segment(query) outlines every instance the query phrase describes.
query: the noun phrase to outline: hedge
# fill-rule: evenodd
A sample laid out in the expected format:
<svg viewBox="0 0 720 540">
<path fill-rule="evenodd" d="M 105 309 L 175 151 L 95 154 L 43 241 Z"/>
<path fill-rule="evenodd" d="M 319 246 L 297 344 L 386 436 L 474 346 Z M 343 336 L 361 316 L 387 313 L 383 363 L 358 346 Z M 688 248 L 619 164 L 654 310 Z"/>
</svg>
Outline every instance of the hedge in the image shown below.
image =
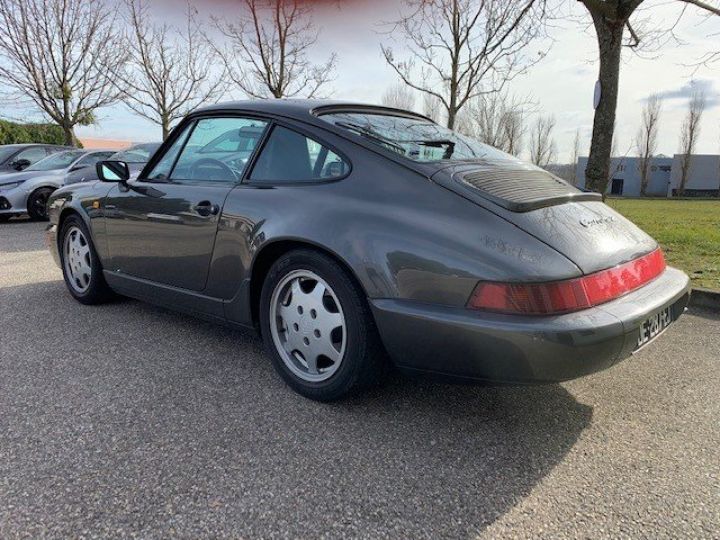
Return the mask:
<svg viewBox="0 0 720 540">
<path fill-rule="evenodd" d="M 60 145 L 64 144 L 64 135 L 62 130 L 58 125 L 36 123 L 20 124 L 4 120 L 0 120 L 0 144 L 33 143 L 37 143 L 56 144 Z"/>
</svg>

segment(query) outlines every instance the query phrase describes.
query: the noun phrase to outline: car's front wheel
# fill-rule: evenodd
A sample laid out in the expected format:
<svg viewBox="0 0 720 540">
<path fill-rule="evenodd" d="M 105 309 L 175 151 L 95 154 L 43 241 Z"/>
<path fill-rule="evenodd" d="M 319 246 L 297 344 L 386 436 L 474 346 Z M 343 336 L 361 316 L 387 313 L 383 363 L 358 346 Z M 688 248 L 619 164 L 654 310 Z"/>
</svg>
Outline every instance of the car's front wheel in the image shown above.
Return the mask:
<svg viewBox="0 0 720 540">
<path fill-rule="evenodd" d="M 284 255 L 272 265 L 264 282 L 260 304 L 261 331 L 275 367 L 288 385 L 306 397 L 322 401 L 338 399 L 378 381 L 383 374 L 385 361 L 381 342 L 364 293 L 342 267 L 329 257 L 311 250 L 295 250 Z"/>
<path fill-rule="evenodd" d="M 72 296 L 81 303 L 90 305 L 105 302 L 113 297 L 113 293 L 105 281 L 102 272 L 102 267 L 88 230 L 85 224 L 79 216 L 73 215 L 63 221 L 60 238 L 60 251 L 61 263 L 64 279 L 67 287 Z"/>
<path fill-rule="evenodd" d="M 55 189 L 46 187 L 37 189 L 30 194 L 27 201 L 27 212 L 32 220 L 47 220 L 48 218 L 47 205 L 48 199 Z"/>
</svg>

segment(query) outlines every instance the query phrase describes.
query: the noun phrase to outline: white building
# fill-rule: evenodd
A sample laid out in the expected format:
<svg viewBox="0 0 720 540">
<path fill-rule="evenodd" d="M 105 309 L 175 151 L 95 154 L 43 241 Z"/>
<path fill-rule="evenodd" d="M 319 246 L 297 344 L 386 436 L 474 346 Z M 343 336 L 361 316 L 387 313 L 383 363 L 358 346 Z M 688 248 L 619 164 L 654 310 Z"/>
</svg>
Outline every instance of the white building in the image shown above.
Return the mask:
<svg viewBox="0 0 720 540">
<path fill-rule="evenodd" d="M 696 154 L 691 156 L 687 181 L 685 187 L 685 196 L 718 196 L 718 190 L 720 190 L 720 155 L 706 155 Z M 668 195 L 675 196 L 679 187 L 682 174 L 682 160 L 684 155 L 676 154 L 673 159 L 671 177 Z"/>
<path fill-rule="evenodd" d="M 720 155 L 693 155 L 691 161 L 685 192 L 685 196 L 718 196 L 720 188 Z M 659 156 L 652 159 L 650 169 L 650 177 L 646 194 L 650 196 L 673 197 L 680 183 L 682 155 L 677 154 L 672 158 L 663 156 Z M 616 157 L 611 160 L 610 172 L 611 174 L 606 193 L 618 196 L 625 196 L 636 197 L 640 196 L 640 159 L 636 157 Z M 588 161 L 587 157 L 578 158 L 577 169 L 578 187 L 585 187 L 585 169 Z"/>
</svg>

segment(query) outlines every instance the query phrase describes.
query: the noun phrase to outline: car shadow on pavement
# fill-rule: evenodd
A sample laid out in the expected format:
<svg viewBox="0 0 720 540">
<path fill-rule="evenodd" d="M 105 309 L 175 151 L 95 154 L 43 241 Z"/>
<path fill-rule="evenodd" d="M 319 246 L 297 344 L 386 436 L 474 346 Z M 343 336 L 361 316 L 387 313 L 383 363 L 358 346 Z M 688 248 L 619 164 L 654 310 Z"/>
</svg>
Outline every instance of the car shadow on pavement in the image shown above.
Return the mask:
<svg viewBox="0 0 720 540">
<path fill-rule="evenodd" d="M 6 308 L 0 314 L 3 336 L 0 346 L 0 449 L 0 498 L 10 510 L 0 510 L 0 529 L 9 535 L 36 534 L 64 535 L 99 534 L 152 536 L 295 537 L 465 537 L 476 535 L 516 505 L 565 457 L 592 419 L 592 408 L 578 402 L 562 385 L 519 387 L 450 386 L 392 376 L 384 386 L 340 403 L 320 404 L 300 397 L 285 387 L 274 373 L 258 337 L 129 300 L 89 308 L 72 301 L 60 281 L 0 289 Z M 28 328 L 42 329 L 42 339 Z"/>
</svg>

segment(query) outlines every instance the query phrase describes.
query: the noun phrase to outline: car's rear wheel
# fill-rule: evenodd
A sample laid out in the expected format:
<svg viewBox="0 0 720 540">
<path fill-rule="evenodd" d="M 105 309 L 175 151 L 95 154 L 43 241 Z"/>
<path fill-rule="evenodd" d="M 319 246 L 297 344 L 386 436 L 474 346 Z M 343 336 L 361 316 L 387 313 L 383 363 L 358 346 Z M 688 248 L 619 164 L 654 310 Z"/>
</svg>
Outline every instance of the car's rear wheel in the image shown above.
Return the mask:
<svg viewBox="0 0 720 540">
<path fill-rule="evenodd" d="M 103 277 L 101 264 L 86 226 L 79 216 L 70 216 L 63 222 L 60 240 L 60 254 L 64 279 L 70 294 L 81 303 L 90 305 L 104 302 L 112 298 L 113 294 Z"/>
<path fill-rule="evenodd" d="M 49 196 L 53 193 L 54 189 L 45 187 L 46 188 L 40 188 L 33 191 L 28 198 L 27 203 L 27 212 L 32 220 L 48 220 L 47 203 Z"/>
<path fill-rule="evenodd" d="M 332 259 L 318 252 L 303 249 L 291 251 L 278 259 L 271 267 L 263 285 L 260 304 L 261 331 L 275 367 L 286 382 L 299 393 L 309 398 L 324 401 L 338 399 L 368 386 L 382 377 L 385 363 L 382 346 L 365 295 L 345 270 Z"/>
</svg>

